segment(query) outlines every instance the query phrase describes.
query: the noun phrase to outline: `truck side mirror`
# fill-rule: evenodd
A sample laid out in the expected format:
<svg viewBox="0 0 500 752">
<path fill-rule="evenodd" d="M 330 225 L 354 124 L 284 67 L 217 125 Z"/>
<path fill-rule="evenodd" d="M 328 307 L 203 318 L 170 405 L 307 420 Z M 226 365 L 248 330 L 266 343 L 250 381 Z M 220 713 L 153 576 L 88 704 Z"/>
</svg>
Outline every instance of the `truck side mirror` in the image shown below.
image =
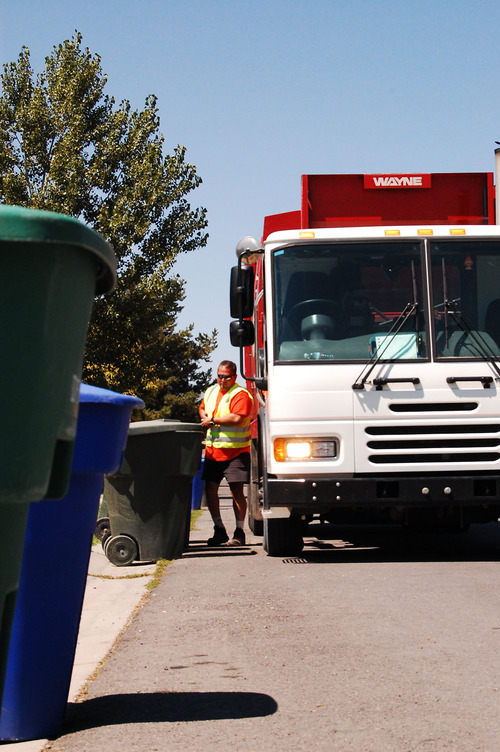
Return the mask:
<svg viewBox="0 0 500 752">
<path fill-rule="evenodd" d="M 253 323 L 248 320 L 242 320 L 240 321 L 232 321 L 230 324 L 230 339 L 231 345 L 241 348 L 253 345 L 255 338 L 255 332 Z"/>
<path fill-rule="evenodd" d="M 240 268 L 237 266 L 231 268 L 230 289 L 230 308 L 231 318 L 240 318 L 245 319 L 251 317 L 253 313 L 254 270 L 252 266 L 242 266 Z"/>
</svg>

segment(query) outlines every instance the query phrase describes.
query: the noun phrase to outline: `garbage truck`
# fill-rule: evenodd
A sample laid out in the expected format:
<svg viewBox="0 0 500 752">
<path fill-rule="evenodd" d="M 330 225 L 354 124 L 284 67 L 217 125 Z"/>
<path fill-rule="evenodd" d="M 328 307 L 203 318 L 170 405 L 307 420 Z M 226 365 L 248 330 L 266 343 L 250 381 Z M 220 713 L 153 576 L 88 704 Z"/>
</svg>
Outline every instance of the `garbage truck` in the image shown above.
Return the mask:
<svg viewBox="0 0 500 752">
<path fill-rule="evenodd" d="M 249 525 L 255 534 L 264 536 L 263 546 L 270 556 L 295 556 L 302 550 L 304 531 L 315 518 L 334 524 L 383 523 L 465 529 L 472 523 L 496 521 L 500 516 L 500 228 L 495 222 L 500 213 L 495 193 L 500 155 L 495 151 L 496 173 L 449 173 L 302 175 L 300 209 L 265 217 L 262 240 L 246 236 L 236 247 L 238 263 L 230 271 L 231 344 L 240 349 L 240 370 L 257 406 L 252 420 L 251 475 L 248 490 Z"/>
</svg>

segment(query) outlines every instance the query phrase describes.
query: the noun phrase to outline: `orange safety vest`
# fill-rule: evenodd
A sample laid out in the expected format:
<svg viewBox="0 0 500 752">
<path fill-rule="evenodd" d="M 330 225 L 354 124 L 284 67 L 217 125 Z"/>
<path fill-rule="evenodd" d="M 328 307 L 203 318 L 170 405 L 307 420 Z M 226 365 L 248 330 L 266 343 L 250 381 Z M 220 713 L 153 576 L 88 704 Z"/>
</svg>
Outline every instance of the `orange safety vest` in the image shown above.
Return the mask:
<svg viewBox="0 0 500 752">
<path fill-rule="evenodd" d="M 250 428 L 251 416 L 247 415 L 238 425 L 213 425 L 208 429 L 205 442 L 206 446 L 211 446 L 221 449 L 244 449 L 250 446 L 251 442 L 251 435 Z M 233 397 L 238 393 L 242 391 L 246 392 L 253 404 L 253 398 L 247 390 L 236 384 L 223 395 L 216 410 L 215 407 L 219 389 L 219 385 L 215 384 L 206 391 L 204 398 L 205 411 L 210 418 L 221 417 L 230 413 L 230 403 Z"/>
</svg>

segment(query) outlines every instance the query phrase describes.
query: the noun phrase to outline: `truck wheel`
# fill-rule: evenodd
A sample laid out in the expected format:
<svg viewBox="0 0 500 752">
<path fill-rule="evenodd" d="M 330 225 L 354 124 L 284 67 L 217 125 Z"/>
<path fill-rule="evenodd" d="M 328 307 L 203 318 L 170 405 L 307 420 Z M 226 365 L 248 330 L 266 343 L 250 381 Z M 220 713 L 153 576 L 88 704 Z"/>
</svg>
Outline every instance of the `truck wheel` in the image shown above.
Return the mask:
<svg viewBox="0 0 500 752">
<path fill-rule="evenodd" d="M 138 548 L 136 543 L 133 539 L 126 535 L 117 535 L 108 539 L 106 543 L 105 553 L 109 561 L 116 566 L 127 566 L 137 559 L 138 553 Z"/>
<path fill-rule="evenodd" d="M 265 551 L 271 556 L 294 556 L 299 554 L 303 548 L 303 539 L 301 533 L 301 523 L 300 519 L 292 518 L 286 518 L 270 519 L 265 517 L 263 522 L 264 534 L 264 541 L 263 546 Z"/>
</svg>

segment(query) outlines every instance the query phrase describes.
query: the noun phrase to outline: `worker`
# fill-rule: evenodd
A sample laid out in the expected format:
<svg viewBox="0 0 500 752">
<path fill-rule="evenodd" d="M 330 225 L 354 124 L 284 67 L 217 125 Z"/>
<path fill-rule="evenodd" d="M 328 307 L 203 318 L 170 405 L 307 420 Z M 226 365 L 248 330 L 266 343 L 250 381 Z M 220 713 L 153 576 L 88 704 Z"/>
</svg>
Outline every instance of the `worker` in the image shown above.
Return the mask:
<svg viewBox="0 0 500 752">
<path fill-rule="evenodd" d="M 249 483 L 250 449 L 251 440 L 250 427 L 253 398 L 247 390 L 236 383 L 237 365 L 230 360 L 223 360 L 217 370 L 217 383 L 208 388 L 205 393 L 199 409 L 202 427 L 206 429 L 205 458 L 202 478 L 205 483 L 206 502 L 214 524 L 214 535 L 206 541 L 208 546 L 240 546 L 246 543 L 244 524 L 247 507 L 247 502 L 244 493 L 244 485 Z M 220 514 L 219 486 L 224 477 L 227 481 L 231 493 L 236 523 L 236 528 L 230 541 Z"/>
</svg>

